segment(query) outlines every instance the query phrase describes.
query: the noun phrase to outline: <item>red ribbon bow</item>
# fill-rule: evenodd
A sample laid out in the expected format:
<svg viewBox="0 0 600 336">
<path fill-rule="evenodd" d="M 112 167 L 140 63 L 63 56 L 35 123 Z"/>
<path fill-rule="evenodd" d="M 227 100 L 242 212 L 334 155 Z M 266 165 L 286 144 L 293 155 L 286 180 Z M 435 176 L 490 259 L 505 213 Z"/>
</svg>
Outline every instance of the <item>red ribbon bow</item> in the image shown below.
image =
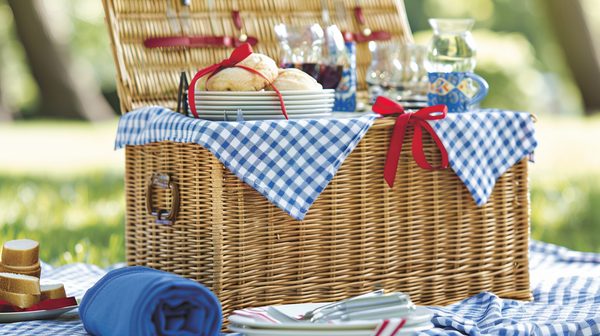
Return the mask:
<svg viewBox="0 0 600 336">
<path fill-rule="evenodd" d="M 259 75 L 266 80 L 271 85 L 278 96 L 280 101 L 282 111 L 285 117 L 289 120 L 285 107 L 283 99 L 280 93 L 269 81 L 263 74 L 253 69 L 243 66 L 237 64 L 253 53 L 250 43 L 245 43 L 234 50 L 229 59 L 225 59 L 221 63 L 212 65 L 197 72 L 190 84 L 189 89 L 189 103 L 191 111 L 195 118 L 199 118 L 196 108 L 194 95 L 196 83 L 199 79 L 207 74 L 212 72 L 208 79 L 209 79 L 217 73 L 222 70 L 229 67 L 238 67 Z"/>
<path fill-rule="evenodd" d="M 427 107 L 413 113 L 405 113 L 403 107 L 399 105 L 392 100 L 385 97 L 378 97 L 376 100 L 372 110 L 377 113 L 383 115 L 394 114 L 401 113 L 395 123 L 389 148 L 384 170 L 384 177 L 390 187 L 393 187 L 406 129 L 409 122 L 413 125 L 415 129 L 412 144 L 412 151 L 415 161 L 419 167 L 428 170 L 438 170 L 446 168 L 449 163 L 448 154 L 440 139 L 426 120 L 435 120 L 444 119 L 447 114 L 447 107 L 444 105 L 438 105 Z M 442 165 L 439 167 L 432 167 L 426 160 L 423 150 L 422 139 L 422 126 L 426 129 L 435 141 L 442 155 Z"/>
</svg>

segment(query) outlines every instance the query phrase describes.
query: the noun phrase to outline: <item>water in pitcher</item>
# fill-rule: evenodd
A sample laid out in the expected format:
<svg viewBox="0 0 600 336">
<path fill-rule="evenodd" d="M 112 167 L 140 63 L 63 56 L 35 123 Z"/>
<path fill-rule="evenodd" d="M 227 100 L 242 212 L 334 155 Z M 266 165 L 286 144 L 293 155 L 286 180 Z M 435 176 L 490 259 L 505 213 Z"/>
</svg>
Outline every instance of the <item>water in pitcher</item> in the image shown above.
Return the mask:
<svg viewBox="0 0 600 336">
<path fill-rule="evenodd" d="M 428 72 L 442 72 L 473 71 L 476 64 L 476 46 L 475 41 L 470 31 L 475 21 L 472 19 L 429 19 L 429 22 L 433 29 L 434 35 L 430 41 L 428 47 Z"/>
</svg>

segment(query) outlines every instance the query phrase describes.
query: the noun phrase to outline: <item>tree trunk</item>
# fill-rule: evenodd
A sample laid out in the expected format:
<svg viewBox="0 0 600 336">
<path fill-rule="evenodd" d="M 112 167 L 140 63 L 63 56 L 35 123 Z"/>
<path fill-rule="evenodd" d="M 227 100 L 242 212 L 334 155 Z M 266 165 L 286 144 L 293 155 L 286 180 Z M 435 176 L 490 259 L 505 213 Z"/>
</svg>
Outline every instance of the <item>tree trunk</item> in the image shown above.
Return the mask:
<svg viewBox="0 0 600 336">
<path fill-rule="evenodd" d="M 7 0 L 13 13 L 18 34 L 25 50 L 32 73 L 38 84 L 42 100 L 41 115 L 47 117 L 89 120 L 93 121 L 113 118 L 115 114 L 102 96 L 98 87 L 91 78 L 75 73 L 70 60 L 66 47 L 55 40 L 51 33 L 47 20 L 47 13 L 39 0 Z"/>
<path fill-rule="evenodd" d="M 12 115 L 10 107 L 5 104 L 2 97 L 2 86 L 0 82 L 0 122 L 8 122 L 13 120 L 13 115 Z M 2 66 L 2 62 L 0 62 L 0 78 L 2 78 L 2 73 L 3 71 Z M 4 45 L 0 44 L 0 53 L 4 52 L 3 51 L 3 46 Z"/>
<path fill-rule="evenodd" d="M 8 122 L 13 120 L 12 115 L 9 111 L 8 107 L 0 100 L 0 122 Z"/>
<path fill-rule="evenodd" d="M 544 0 L 553 26 L 555 28 L 558 39 L 565 53 L 569 65 L 581 92 L 585 106 L 586 114 L 590 114 L 600 112 L 600 94 L 597 93 L 600 88 L 600 59 L 598 56 L 598 50 L 592 35 L 589 23 L 579 0 Z"/>
</svg>

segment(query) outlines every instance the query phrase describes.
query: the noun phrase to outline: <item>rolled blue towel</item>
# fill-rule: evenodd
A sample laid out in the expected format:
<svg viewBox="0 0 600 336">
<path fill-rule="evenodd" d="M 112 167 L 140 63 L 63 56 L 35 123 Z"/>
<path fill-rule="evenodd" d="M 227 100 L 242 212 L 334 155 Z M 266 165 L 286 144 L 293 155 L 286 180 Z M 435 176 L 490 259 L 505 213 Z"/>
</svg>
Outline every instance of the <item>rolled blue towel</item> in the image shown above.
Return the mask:
<svg viewBox="0 0 600 336">
<path fill-rule="evenodd" d="M 79 313 L 87 333 L 97 336 L 115 335 L 206 336 L 218 336 L 222 322 L 222 311 L 218 300 L 212 292 L 202 285 L 174 274 L 143 267 L 137 266 L 110 271 L 91 288 L 87 291 L 79 307 Z"/>
</svg>

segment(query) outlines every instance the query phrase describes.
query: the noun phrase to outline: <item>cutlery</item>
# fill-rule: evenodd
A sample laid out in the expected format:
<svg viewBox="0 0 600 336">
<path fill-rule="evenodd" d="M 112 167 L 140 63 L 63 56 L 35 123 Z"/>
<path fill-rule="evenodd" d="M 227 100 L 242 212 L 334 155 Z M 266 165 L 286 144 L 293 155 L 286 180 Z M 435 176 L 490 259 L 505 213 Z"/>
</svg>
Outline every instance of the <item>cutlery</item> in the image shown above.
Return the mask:
<svg viewBox="0 0 600 336">
<path fill-rule="evenodd" d="M 242 122 L 245 121 L 243 116 L 242 109 L 238 109 L 237 113 L 237 117 L 236 121 L 238 122 Z"/>
<path fill-rule="evenodd" d="M 416 307 L 414 304 L 410 303 L 411 304 L 398 306 L 399 305 L 393 305 L 370 307 L 363 307 L 363 310 L 359 310 L 351 312 L 339 311 L 318 318 L 312 322 L 325 323 L 332 321 L 345 321 L 368 320 L 392 318 L 406 317 L 416 311 Z M 371 308 L 365 310 L 364 308 Z"/>
<path fill-rule="evenodd" d="M 401 293 L 389 293 L 375 296 L 356 297 L 350 300 L 338 303 L 332 306 L 325 307 L 314 313 L 311 317 L 306 319 L 302 318 L 299 320 L 309 320 L 313 322 L 324 320 L 332 320 L 346 318 L 350 318 L 359 319 L 354 314 L 357 313 L 377 309 L 392 308 L 405 310 L 412 306 L 414 307 L 407 294 Z"/>
<path fill-rule="evenodd" d="M 354 300 L 367 297 L 375 296 L 379 296 L 383 295 L 384 289 L 379 290 L 367 293 L 347 299 L 332 303 L 322 306 L 310 311 L 305 313 L 298 321 L 312 321 L 313 316 L 321 311 L 325 309 L 332 308 L 338 305 Z"/>
<path fill-rule="evenodd" d="M 416 306 L 412 303 L 406 294 L 402 293 L 396 293 L 380 294 L 377 292 L 367 294 L 319 307 L 306 313 L 302 318 L 298 319 L 291 317 L 272 306 L 263 308 L 266 313 L 272 318 L 282 323 L 324 323 L 332 321 L 344 321 L 369 320 L 393 317 L 405 317 L 411 314 L 416 310 Z"/>
</svg>

